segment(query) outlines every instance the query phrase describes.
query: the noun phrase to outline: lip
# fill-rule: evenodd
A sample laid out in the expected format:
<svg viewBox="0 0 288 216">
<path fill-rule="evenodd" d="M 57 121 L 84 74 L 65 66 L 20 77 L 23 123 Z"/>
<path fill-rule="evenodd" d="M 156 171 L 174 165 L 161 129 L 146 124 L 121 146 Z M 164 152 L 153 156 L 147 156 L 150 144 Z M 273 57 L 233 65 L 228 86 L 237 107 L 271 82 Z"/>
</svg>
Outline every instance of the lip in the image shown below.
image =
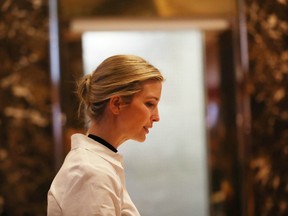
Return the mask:
<svg viewBox="0 0 288 216">
<path fill-rule="evenodd" d="M 149 132 L 149 127 L 144 127 L 144 129 L 148 135 Z"/>
</svg>

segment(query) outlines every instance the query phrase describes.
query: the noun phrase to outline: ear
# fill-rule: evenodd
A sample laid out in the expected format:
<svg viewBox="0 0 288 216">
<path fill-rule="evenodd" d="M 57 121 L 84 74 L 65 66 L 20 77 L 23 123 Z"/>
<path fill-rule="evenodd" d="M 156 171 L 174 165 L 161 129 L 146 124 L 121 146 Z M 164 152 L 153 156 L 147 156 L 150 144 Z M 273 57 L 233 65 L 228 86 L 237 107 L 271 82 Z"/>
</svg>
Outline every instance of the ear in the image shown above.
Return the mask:
<svg viewBox="0 0 288 216">
<path fill-rule="evenodd" d="M 121 106 L 123 103 L 123 101 L 121 97 L 119 96 L 113 96 L 112 98 L 111 96 L 109 103 L 109 107 L 112 113 L 116 115 L 118 115 L 120 112 Z"/>
</svg>

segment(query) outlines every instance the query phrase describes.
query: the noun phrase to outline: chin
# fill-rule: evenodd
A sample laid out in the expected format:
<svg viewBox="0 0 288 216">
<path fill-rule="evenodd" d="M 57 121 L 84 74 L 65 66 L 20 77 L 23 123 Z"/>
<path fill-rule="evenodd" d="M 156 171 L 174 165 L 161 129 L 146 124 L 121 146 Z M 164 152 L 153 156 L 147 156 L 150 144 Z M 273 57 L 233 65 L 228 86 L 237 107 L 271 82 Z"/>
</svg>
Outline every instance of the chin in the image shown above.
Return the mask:
<svg viewBox="0 0 288 216">
<path fill-rule="evenodd" d="M 134 140 L 140 142 L 144 142 L 146 140 L 146 136 L 142 137 L 138 137 L 132 140 Z"/>
</svg>

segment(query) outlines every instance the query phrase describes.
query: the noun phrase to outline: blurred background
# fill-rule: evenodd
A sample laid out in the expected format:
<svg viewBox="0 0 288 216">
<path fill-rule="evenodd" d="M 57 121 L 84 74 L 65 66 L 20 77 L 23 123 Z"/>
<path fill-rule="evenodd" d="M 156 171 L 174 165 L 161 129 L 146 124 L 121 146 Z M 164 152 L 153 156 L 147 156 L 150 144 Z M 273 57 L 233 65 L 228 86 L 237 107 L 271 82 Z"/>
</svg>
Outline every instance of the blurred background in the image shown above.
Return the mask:
<svg viewBox="0 0 288 216">
<path fill-rule="evenodd" d="M 18 0 L 0 0 L 0 216 L 27 216 L 46 215 L 47 192 L 53 179 L 70 148 L 70 136 L 77 132 L 85 133 L 84 118 L 77 117 L 78 101 L 75 95 L 75 81 L 84 74 L 91 73 L 102 60 L 110 55 L 122 53 L 140 55 L 160 69 L 165 77 L 160 108 L 161 120 L 150 133 L 145 143 L 129 142 L 120 147 L 119 151 L 124 157 L 128 190 L 142 216 L 182 215 L 187 216 L 272 216 L 288 215 L 288 178 L 286 168 L 288 164 L 288 12 L 288 2 L 284 0 L 271 1 L 265 0 L 103 0 Z"/>
</svg>

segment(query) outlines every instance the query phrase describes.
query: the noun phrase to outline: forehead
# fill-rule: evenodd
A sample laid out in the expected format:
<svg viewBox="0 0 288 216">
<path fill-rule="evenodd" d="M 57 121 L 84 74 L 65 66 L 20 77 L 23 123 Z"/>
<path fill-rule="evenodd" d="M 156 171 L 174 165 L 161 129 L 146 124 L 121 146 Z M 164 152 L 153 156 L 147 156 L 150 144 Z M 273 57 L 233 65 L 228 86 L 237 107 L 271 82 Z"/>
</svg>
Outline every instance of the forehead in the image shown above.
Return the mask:
<svg viewBox="0 0 288 216">
<path fill-rule="evenodd" d="M 154 81 L 146 81 L 141 84 L 142 87 L 140 92 L 135 95 L 137 95 L 141 97 L 150 98 L 148 97 L 154 98 L 158 100 L 160 100 L 161 93 L 162 87 L 162 82 L 160 81 L 156 81 L 152 80 Z"/>
</svg>

